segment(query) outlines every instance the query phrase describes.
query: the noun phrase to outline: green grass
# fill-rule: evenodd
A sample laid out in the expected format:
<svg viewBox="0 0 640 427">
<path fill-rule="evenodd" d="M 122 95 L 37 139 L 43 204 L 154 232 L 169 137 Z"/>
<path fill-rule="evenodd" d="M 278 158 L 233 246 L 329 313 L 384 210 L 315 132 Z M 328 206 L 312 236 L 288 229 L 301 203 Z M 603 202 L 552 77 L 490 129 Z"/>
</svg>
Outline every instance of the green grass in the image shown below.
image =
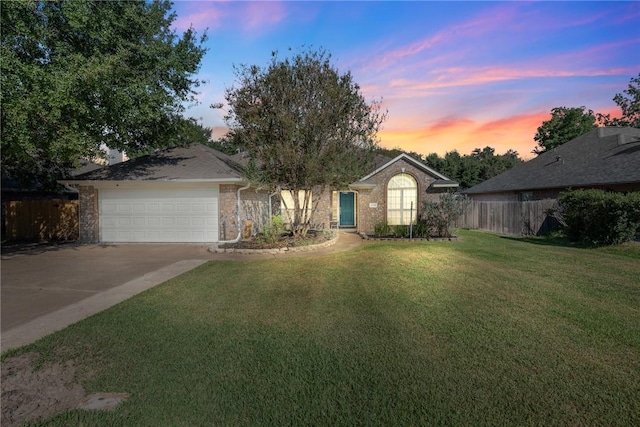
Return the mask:
<svg viewBox="0 0 640 427">
<path fill-rule="evenodd" d="M 366 242 L 359 250 L 318 258 L 211 262 L 19 351 L 36 350 L 46 359 L 73 360 L 81 367 L 78 377 L 89 391 L 129 392 L 130 399 L 112 413 L 72 411 L 50 420 L 49 425 L 269 425 L 545 425 L 640 425 L 640 244 L 594 249 L 561 247 L 543 239 L 519 240 L 465 230 L 459 242 Z"/>
</svg>

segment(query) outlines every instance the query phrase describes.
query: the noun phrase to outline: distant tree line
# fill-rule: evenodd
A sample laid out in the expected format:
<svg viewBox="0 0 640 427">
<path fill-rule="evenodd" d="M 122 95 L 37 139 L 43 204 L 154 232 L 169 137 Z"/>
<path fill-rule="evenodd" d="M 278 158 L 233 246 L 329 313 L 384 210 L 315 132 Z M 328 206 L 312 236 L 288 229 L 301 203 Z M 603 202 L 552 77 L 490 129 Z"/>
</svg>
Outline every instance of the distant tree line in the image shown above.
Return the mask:
<svg viewBox="0 0 640 427">
<path fill-rule="evenodd" d="M 518 152 L 510 149 L 505 154 L 497 155 L 494 148 L 487 146 L 482 149 L 476 148 L 469 154 L 462 155 L 456 150 L 448 152 L 442 157 L 435 153 L 424 156 L 415 152 L 406 152 L 398 148 L 391 149 L 379 148 L 377 153 L 390 157 L 395 157 L 401 153 L 405 153 L 460 184 L 461 189 L 469 188 L 502 173 L 523 161 L 519 156 Z"/>
</svg>

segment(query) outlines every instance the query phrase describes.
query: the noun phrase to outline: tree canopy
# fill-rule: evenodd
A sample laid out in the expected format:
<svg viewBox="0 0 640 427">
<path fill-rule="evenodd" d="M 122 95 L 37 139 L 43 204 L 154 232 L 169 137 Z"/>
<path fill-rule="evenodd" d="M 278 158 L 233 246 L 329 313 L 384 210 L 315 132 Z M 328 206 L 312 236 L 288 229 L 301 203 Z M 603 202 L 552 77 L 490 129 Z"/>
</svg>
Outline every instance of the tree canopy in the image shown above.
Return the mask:
<svg viewBox="0 0 640 427">
<path fill-rule="evenodd" d="M 253 163 L 253 178 L 275 190 L 291 190 L 295 216 L 292 220 L 293 231 L 298 235 L 307 234 L 313 215 L 304 214 L 314 211 L 320 194 L 310 197 L 314 192 L 323 191 L 329 187 L 340 188 L 362 176 L 366 171 L 378 141 L 377 132 L 386 115 L 375 100 L 369 104 L 361 93 L 350 72 L 340 73 L 330 62 L 331 56 L 324 49 L 303 51 L 282 60 L 275 51 L 267 67 L 244 65 L 236 68 L 237 86 L 227 89 L 225 97 L 229 107 L 227 122 L 231 130 L 229 139 L 247 151 Z"/>
<path fill-rule="evenodd" d="M 3 3 L 1 10 L 2 30 L 1 62 L 2 104 L 1 130 L 2 166 L 3 175 L 44 174 L 57 177 L 81 158 L 99 157 L 103 145 L 132 154 L 183 140 L 179 133 L 193 130 L 194 122 L 184 118 L 185 103 L 195 101 L 195 89 L 202 83 L 194 77 L 205 51 L 202 45 L 206 36 L 199 36 L 190 28 L 180 36 L 170 27 L 175 18 L 168 1 L 38 1 L 21 0 Z"/>
<path fill-rule="evenodd" d="M 637 77 L 631 78 L 628 88 L 614 96 L 613 100 L 621 110 L 621 117 L 612 118 L 607 114 L 595 113 L 583 106 L 571 108 L 567 107 L 556 107 L 551 110 L 551 119 L 543 122 L 533 139 L 538 142 L 538 146 L 534 148 L 533 153 L 540 154 L 556 147 L 582 135 L 600 126 L 635 127 L 640 129 L 640 73 Z"/>
<path fill-rule="evenodd" d="M 538 155 L 552 149 L 597 128 L 597 119 L 596 115 L 593 111 L 583 106 L 574 108 L 566 107 L 556 107 L 551 110 L 551 119 L 543 122 L 533 139 L 539 144 L 532 152 Z"/>
<path fill-rule="evenodd" d="M 638 76 L 631 79 L 627 89 L 622 92 L 615 95 L 613 99 L 616 104 L 620 107 L 622 113 L 621 117 L 612 119 L 607 115 L 604 120 L 606 126 L 624 126 L 640 128 L 640 73 Z"/>
</svg>

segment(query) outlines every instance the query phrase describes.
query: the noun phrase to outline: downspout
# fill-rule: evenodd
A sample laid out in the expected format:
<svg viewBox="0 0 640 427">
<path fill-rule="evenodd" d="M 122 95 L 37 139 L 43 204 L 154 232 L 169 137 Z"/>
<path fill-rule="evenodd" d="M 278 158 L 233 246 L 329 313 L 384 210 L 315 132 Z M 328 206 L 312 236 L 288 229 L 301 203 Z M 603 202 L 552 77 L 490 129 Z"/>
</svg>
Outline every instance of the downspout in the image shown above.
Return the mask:
<svg viewBox="0 0 640 427">
<path fill-rule="evenodd" d="M 240 222 L 241 203 L 240 192 L 250 188 L 250 184 L 245 185 L 247 186 L 242 187 L 237 190 L 237 225 L 238 233 L 236 238 L 232 240 L 220 241 L 216 242 L 216 245 L 230 243 L 236 243 L 240 240 L 242 233 L 242 228 Z"/>
</svg>

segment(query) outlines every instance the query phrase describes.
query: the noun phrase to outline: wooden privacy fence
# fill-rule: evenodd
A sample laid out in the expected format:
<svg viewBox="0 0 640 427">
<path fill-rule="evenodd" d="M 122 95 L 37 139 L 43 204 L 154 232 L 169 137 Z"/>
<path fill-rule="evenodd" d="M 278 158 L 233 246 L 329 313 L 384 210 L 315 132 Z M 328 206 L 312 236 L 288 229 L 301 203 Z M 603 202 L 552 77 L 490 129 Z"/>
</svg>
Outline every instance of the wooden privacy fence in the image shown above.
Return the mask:
<svg viewBox="0 0 640 427">
<path fill-rule="evenodd" d="M 44 200 L 40 201 L 11 201 L 5 203 L 5 228 L 7 240 L 77 240 L 79 233 L 79 208 L 78 201 L 67 201 Z"/>
<path fill-rule="evenodd" d="M 553 199 L 521 202 L 471 201 L 465 214 L 459 217 L 456 226 L 460 228 L 480 229 L 502 234 L 515 235 L 540 235 L 558 228 L 558 221 L 551 213 L 557 209 L 557 201 Z"/>
</svg>

